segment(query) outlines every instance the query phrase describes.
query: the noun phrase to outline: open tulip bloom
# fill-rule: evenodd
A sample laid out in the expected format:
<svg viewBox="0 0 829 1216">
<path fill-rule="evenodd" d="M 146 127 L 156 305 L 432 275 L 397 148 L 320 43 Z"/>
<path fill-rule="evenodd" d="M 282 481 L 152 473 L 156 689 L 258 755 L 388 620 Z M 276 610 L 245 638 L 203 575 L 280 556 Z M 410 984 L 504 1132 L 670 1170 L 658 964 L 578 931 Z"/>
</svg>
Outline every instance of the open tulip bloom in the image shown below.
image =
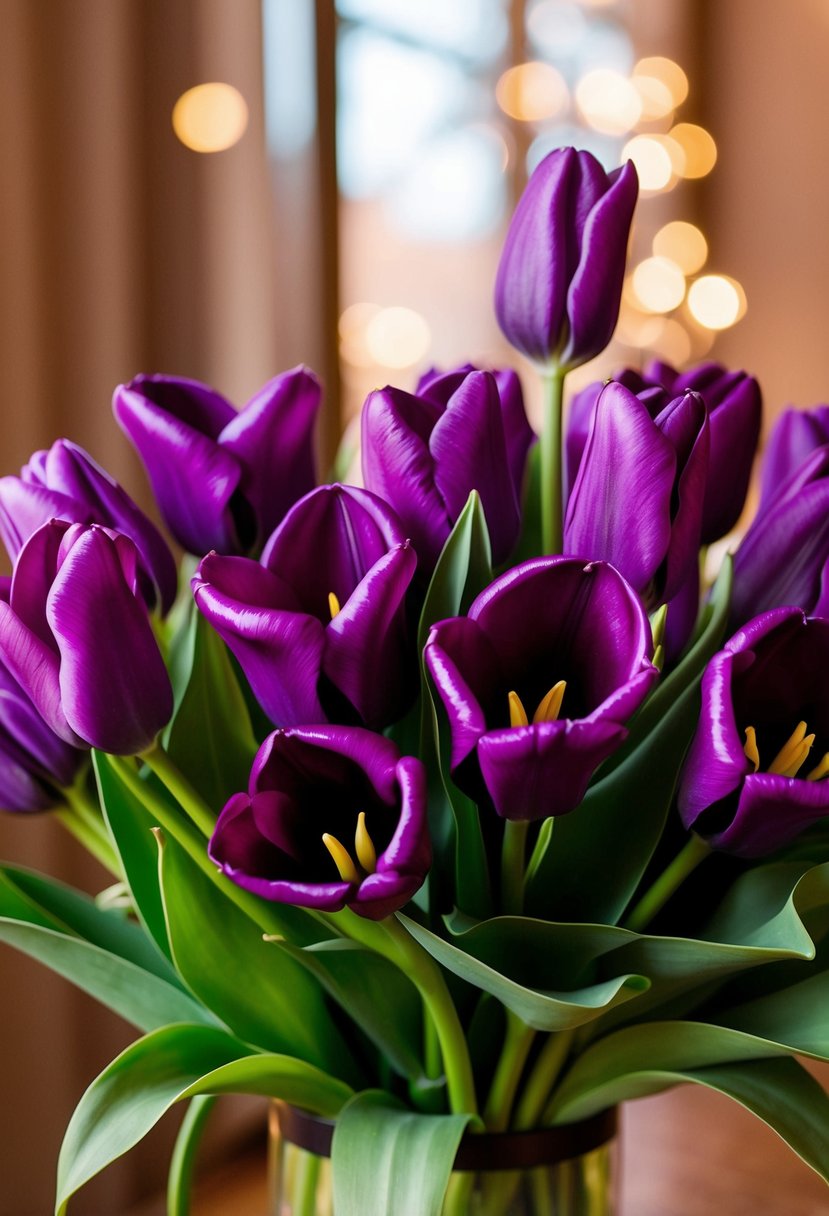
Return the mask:
<svg viewBox="0 0 829 1216">
<path fill-rule="evenodd" d="M 0 938 L 47 962 L 133 1023 L 140 1037 L 90 1085 L 69 1125 L 58 1169 L 56 1211 L 179 1101 L 196 1099 L 172 1165 L 169 1216 L 186 1216 L 194 1152 L 213 1096 L 230 1091 L 264 1094 L 337 1122 L 332 1159 L 335 1216 L 399 1216 L 401 1193 L 411 1216 L 511 1216 L 516 1172 L 488 1181 L 452 1167 L 461 1134 L 593 1125 L 619 1103 L 684 1081 L 711 1086 L 753 1110 L 829 1183 L 829 1097 L 796 1057 L 829 1058 L 829 433 L 825 409 L 783 415 L 766 452 L 760 510 L 712 583 L 700 556 L 741 517 L 760 424 L 760 390 L 753 377 L 712 363 L 682 371 L 657 362 L 573 394 L 563 429 L 564 377 L 608 344 L 618 311 L 637 178 L 631 165 L 607 172 L 590 154 L 563 148 L 539 164 L 511 223 L 496 281 L 496 313 L 506 337 L 540 369 L 544 425 L 535 437 L 515 371 L 464 365 L 372 391 L 362 413 L 362 486 L 314 483 L 312 430 L 321 387 L 304 367 L 275 376 L 241 411 L 197 380 L 141 375 L 115 391 L 114 413 L 140 454 L 171 537 L 197 558 L 176 579 L 167 543 L 129 497 L 82 449 L 64 439 L 0 482 L 0 530 L 13 571 L 0 585 L 0 806 L 10 813 L 52 815 L 112 872 L 112 886 L 97 900 L 10 864 L 0 866 Z M 288 1182 L 291 1210 L 308 1212 L 311 1160 Z"/>
</svg>

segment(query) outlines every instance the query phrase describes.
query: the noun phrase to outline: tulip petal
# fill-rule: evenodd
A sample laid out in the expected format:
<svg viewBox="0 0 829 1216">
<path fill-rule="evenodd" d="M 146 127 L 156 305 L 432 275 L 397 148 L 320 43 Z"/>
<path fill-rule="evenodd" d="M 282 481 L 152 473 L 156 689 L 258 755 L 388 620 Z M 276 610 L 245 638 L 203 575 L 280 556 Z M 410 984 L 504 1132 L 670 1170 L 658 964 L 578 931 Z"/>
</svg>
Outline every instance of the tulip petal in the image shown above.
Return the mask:
<svg viewBox="0 0 829 1216">
<path fill-rule="evenodd" d="M 324 722 L 326 717 L 319 700 L 317 688 L 320 675 L 324 642 L 324 627 L 320 621 L 298 610 L 293 592 L 272 573 L 250 559 L 218 556 L 214 554 L 203 561 L 193 584 L 197 606 L 239 661 L 258 701 L 270 719 L 279 725 L 292 725 L 304 722 Z"/>
<path fill-rule="evenodd" d="M 405 642 L 405 600 L 418 562 L 410 545 L 404 543 L 387 552 L 372 566 L 326 629 L 323 666 L 326 675 L 352 705 L 367 726 L 377 730 L 403 714 L 414 693 L 415 653 Z"/>
<path fill-rule="evenodd" d="M 318 380 L 309 369 L 300 366 L 269 381 L 225 426 L 219 436 L 219 444 L 237 458 L 243 470 L 241 489 L 253 509 L 260 528 L 260 540 L 268 535 L 294 503 L 313 488 L 316 480 L 313 447 L 313 430 L 321 399 L 321 388 Z"/>
<path fill-rule="evenodd" d="M 231 502 L 240 485 L 242 470 L 236 457 L 207 435 L 194 428 L 189 419 L 206 419 L 213 429 L 220 418 L 225 418 L 224 406 L 233 414 L 232 407 L 222 399 L 200 385 L 201 393 L 191 398 L 183 391 L 174 396 L 180 417 L 163 409 L 139 389 L 152 386 L 154 396 L 167 401 L 167 392 L 159 392 L 159 381 L 139 377 L 137 381 L 117 389 L 113 401 L 115 417 L 138 451 L 151 482 L 154 494 L 169 529 L 185 549 L 198 555 L 214 548 L 235 551 L 246 546 L 253 538 L 239 536 L 231 510 Z M 166 380 L 160 387 L 167 389 Z"/>
<path fill-rule="evenodd" d="M 747 775 L 740 792 L 735 815 L 726 829 L 709 837 L 712 847 L 746 858 L 765 856 L 787 845 L 809 826 L 829 816 L 829 783 L 825 780 L 811 782 L 764 772 Z"/>
<path fill-rule="evenodd" d="M 499 658 L 486 635 L 472 619 L 454 618 L 435 624 L 424 650 L 424 659 L 449 716 L 451 731 L 451 765 L 454 775 L 474 753 L 478 742 L 488 727 L 483 706 L 491 703 L 504 681 Z"/>
<path fill-rule="evenodd" d="M 51 645 L 47 645 L 19 619 L 9 604 L 0 601 L 0 659 L 34 705 L 47 724 L 61 739 L 75 747 L 85 747 L 86 743 L 69 724 L 62 705 L 60 687 L 60 667 L 58 655 Z"/>
<path fill-rule="evenodd" d="M 790 407 L 782 412 L 772 429 L 764 452 L 761 467 L 761 511 L 777 496 L 781 488 L 796 469 L 802 465 L 815 449 L 829 443 L 829 405 L 820 405 L 811 410 L 802 410 Z"/>
<path fill-rule="evenodd" d="M 697 393 L 688 392 L 671 403 L 658 416 L 656 422 L 677 453 L 677 464 L 680 471 L 677 481 L 670 544 L 660 590 L 660 599 L 671 600 L 688 580 L 691 569 L 698 561 L 710 447 L 708 414 L 702 399 Z"/>
<path fill-rule="evenodd" d="M 93 746 L 115 754 L 136 754 L 150 747 L 173 712 L 172 688 L 144 608 L 127 585 L 115 543 L 98 527 L 87 530 L 73 545 L 57 573 L 47 598 L 46 615 L 60 651 L 60 695 L 66 718 L 75 732 Z"/>
<path fill-rule="evenodd" d="M 671 538 L 671 501 L 677 462 L 673 446 L 654 424 L 645 404 L 621 385 L 611 381 L 603 390 L 597 403 L 593 425 L 567 509 L 564 534 L 564 552 L 588 559 L 600 559 L 612 563 L 640 593 L 644 593 L 667 555 Z"/>
</svg>

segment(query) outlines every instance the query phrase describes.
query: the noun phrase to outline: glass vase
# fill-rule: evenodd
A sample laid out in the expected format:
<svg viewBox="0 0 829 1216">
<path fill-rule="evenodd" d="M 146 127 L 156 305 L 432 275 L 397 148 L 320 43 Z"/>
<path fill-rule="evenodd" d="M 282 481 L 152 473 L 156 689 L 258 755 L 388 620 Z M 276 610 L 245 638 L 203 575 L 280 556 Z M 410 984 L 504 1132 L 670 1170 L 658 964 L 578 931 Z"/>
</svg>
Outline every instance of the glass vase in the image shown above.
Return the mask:
<svg viewBox="0 0 829 1216">
<path fill-rule="evenodd" d="M 613 1109 L 576 1124 L 536 1132 L 466 1135 L 461 1142 L 443 1209 L 443 1216 L 615 1216 L 617 1187 L 616 1154 L 617 1114 Z M 333 1203 L 330 1148 L 334 1124 L 276 1101 L 271 1106 L 269 1170 L 270 1216 L 337 1216 Z"/>
</svg>

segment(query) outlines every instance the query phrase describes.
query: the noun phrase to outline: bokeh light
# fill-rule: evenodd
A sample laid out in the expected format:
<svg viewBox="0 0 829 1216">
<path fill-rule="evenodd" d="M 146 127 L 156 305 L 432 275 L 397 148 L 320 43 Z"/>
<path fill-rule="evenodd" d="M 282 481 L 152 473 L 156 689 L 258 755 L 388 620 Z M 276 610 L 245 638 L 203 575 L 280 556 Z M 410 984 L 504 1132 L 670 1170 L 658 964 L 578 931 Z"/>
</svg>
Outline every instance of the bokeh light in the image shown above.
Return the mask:
<svg viewBox="0 0 829 1216">
<path fill-rule="evenodd" d="M 634 80 L 638 78 L 653 78 L 665 85 L 671 95 L 674 107 L 678 107 L 688 97 L 689 85 L 687 76 L 681 67 L 672 60 L 661 56 L 651 56 L 640 59 L 636 64 L 633 71 Z"/>
<path fill-rule="evenodd" d="M 667 313 L 678 307 L 685 295 L 686 286 L 684 276 L 679 266 L 668 258 L 654 256 L 643 260 L 633 270 L 630 283 L 634 298 L 639 306 L 646 311 L 654 313 Z"/>
<path fill-rule="evenodd" d="M 672 92 L 665 82 L 652 75 L 647 75 L 634 71 L 632 82 L 639 95 L 641 103 L 641 121 L 651 122 L 664 118 L 673 113 L 675 104 Z"/>
<path fill-rule="evenodd" d="M 672 318 L 659 317 L 659 331 L 649 344 L 650 351 L 661 359 L 675 367 L 680 368 L 690 361 L 693 351 L 692 339 L 685 327 L 677 320 Z"/>
<path fill-rule="evenodd" d="M 621 163 L 631 159 L 636 168 L 641 191 L 654 193 L 666 189 L 676 182 L 676 171 L 668 142 L 664 137 L 657 135 L 637 135 L 627 142 L 621 153 Z"/>
<path fill-rule="evenodd" d="M 191 88 L 179 97 L 172 111 L 172 126 L 179 140 L 191 150 L 202 153 L 212 153 L 225 150 L 237 143 L 244 133 L 248 120 L 248 108 L 244 98 L 239 91 L 230 84 L 219 82 L 209 82 Z"/>
<path fill-rule="evenodd" d="M 685 221 L 677 220 L 664 225 L 654 236 L 652 248 L 655 255 L 667 258 L 675 262 L 686 275 L 694 274 L 702 268 L 708 256 L 708 247 L 706 239 L 700 229 L 693 224 Z"/>
<path fill-rule="evenodd" d="M 517 65 L 506 70 L 499 79 L 496 86 L 496 99 L 503 112 L 512 118 L 521 121 L 535 122 L 555 117 L 566 109 L 569 99 L 568 89 L 563 77 L 552 65 L 536 61 L 532 61 Z"/>
<path fill-rule="evenodd" d="M 366 326 L 365 339 L 367 349 L 377 364 L 386 367 L 399 369 L 412 366 L 424 358 L 431 344 L 431 332 L 425 319 L 419 312 L 406 307 L 394 306 L 381 309 L 373 315 Z"/>
<path fill-rule="evenodd" d="M 716 143 L 710 133 L 702 127 L 691 123 L 681 123 L 671 128 L 669 135 L 682 148 L 686 161 L 680 172 L 683 177 L 693 179 L 704 177 L 713 170 L 717 157 Z"/>
<path fill-rule="evenodd" d="M 688 291 L 688 307 L 692 315 L 699 324 L 710 330 L 722 330 L 733 326 L 746 312 L 747 304 L 744 290 L 736 280 L 724 275 L 710 274 L 701 277 L 693 282 Z"/>
<path fill-rule="evenodd" d="M 642 110 L 642 104 L 638 93 L 629 78 L 611 69 L 598 68 L 584 75 L 576 86 L 576 102 L 585 121 L 596 130 L 608 134 L 621 135 L 632 129 L 639 120 Z"/>
<path fill-rule="evenodd" d="M 339 318 L 338 329 L 340 344 L 340 353 L 343 360 L 354 367 L 366 368 L 375 366 L 376 360 L 369 349 L 366 340 L 366 331 L 370 321 L 382 310 L 378 304 L 367 302 L 356 302 L 345 309 Z"/>
</svg>

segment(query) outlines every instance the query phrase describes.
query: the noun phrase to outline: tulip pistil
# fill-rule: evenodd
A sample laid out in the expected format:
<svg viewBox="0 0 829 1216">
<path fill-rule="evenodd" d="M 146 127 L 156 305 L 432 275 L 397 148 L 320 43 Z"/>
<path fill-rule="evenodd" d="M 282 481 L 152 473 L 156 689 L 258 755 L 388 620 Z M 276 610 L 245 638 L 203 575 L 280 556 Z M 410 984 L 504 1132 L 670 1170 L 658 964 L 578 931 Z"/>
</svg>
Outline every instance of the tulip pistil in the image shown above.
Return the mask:
<svg viewBox="0 0 829 1216">
<path fill-rule="evenodd" d="M 791 778 L 796 777 L 811 751 L 815 738 L 815 733 L 807 734 L 807 725 L 805 721 L 801 721 L 769 765 L 767 771 L 772 774 Z M 759 771 L 761 763 L 756 738 L 755 727 L 748 726 L 745 731 L 746 739 L 743 750 L 748 760 L 752 763 L 754 772 Z M 818 780 L 829 774 L 829 753 L 826 753 L 820 763 L 805 776 L 807 780 Z"/>
<path fill-rule="evenodd" d="M 340 601 L 334 592 L 328 592 L 328 605 L 331 619 L 333 620 L 339 613 L 341 609 Z"/>
<path fill-rule="evenodd" d="M 332 858 L 343 881 L 353 883 L 359 883 L 368 875 L 376 872 L 377 860 L 376 848 L 366 826 L 365 812 L 361 811 L 358 816 L 355 834 L 355 851 L 357 862 L 337 837 L 327 833 L 323 834 L 322 841 Z"/>
<path fill-rule="evenodd" d="M 566 690 L 566 681 L 560 680 L 546 693 L 539 703 L 533 716 L 532 723 L 554 722 L 558 720 L 564 695 Z M 510 727 L 529 726 L 529 719 L 525 708 L 518 693 L 511 690 L 508 694 L 510 721 Z"/>
</svg>

